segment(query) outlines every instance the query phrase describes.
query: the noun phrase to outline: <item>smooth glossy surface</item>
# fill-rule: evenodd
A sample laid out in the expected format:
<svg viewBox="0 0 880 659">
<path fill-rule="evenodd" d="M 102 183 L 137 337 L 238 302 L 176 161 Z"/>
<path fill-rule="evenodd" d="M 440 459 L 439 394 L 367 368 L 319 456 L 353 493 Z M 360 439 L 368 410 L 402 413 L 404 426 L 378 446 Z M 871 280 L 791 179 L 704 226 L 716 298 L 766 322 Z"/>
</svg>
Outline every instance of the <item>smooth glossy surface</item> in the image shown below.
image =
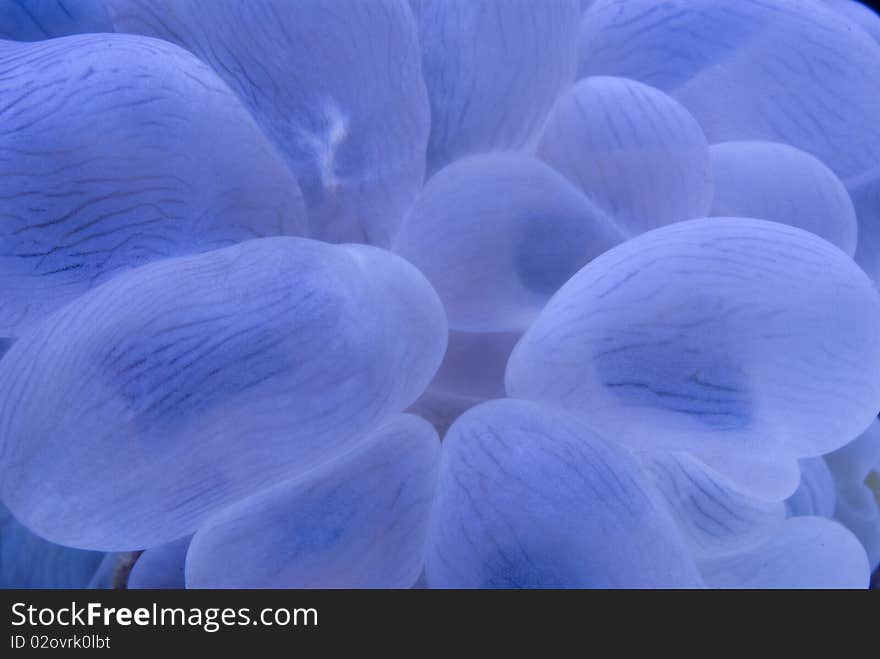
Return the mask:
<svg viewBox="0 0 880 659">
<path fill-rule="evenodd" d="M 35 535 L 17 521 L 5 507 L 0 504 L 0 588 L 54 589 L 59 588 L 86 588 L 104 557 L 102 553 L 69 548 L 51 543 Z"/>
<path fill-rule="evenodd" d="M 213 0 L 209 6 L 197 0 L 106 0 L 118 30 L 158 37 L 181 44 L 209 64 L 237 93 L 296 174 L 307 201 L 312 236 L 335 242 L 365 242 L 387 245 L 422 182 L 430 119 L 427 95 L 421 73 L 416 23 L 405 0 L 378 0 L 343 2 L 336 0 Z"/>
<path fill-rule="evenodd" d="M 614 218 L 629 236 L 670 223 L 708 215 L 712 196 L 712 174 L 707 140 L 699 124 L 682 105 L 659 90 L 635 81 L 611 77 L 595 77 L 580 81 L 557 100 L 544 127 L 537 150 L 538 156 L 559 171 Z"/>
<path fill-rule="evenodd" d="M 37 41 L 81 33 L 90 33 L 113 32 L 114 28 L 103 0 L 0 0 L 0 38 L 21 41 Z"/>
<path fill-rule="evenodd" d="M 873 10 L 858 0 L 822 0 L 833 9 L 856 24 L 873 38 L 880 43 L 880 16 Z"/>
<path fill-rule="evenodd" d="M 580 41 L 580 76 L 611 75 L 632 78 L 657 87 L 677 98 L 696 118 L 712 143 L 735 140 L 765 140 L 783 142 L 813 155 L 831 168 L 851 192 L 878 178 L 880 153 L 880 44 L 846 17 L 825 3 L 812 0 L 763 0 L 759 2 L 720 2 L 716 0 L 598 0 L 583 19 Z M 875 205 L 857 203 L 860 239 L 870 236 L 869 241 L 859 245 L 858 260 L 875 279 L 880 272 L 876 246 L 880 245 L 880 223 Z"/>
<path fill-rule="evenodd" d="M 723 468 L 723 456 L 775 460 L 819 455 L 841 446 L 871 423 L 880 406 L 880 296 L 867 276 L 837 248 L 809 233 L 776 223 L 743 219 L 713 218 L 675 224 L 650 232 L 610 250 L 586 266 L 556 294 L 513 351 L 506 374 L 508 396 L 554 402 L 581 414 L 609 439 L 652 449 L 663 447 L 717 456 L 713 466 Z"/>
<path fill-rule="evenodd" d="M 468 411 L 455 422 L 444 438 L 439 487 L 433 514 L 426 575 L 429 587 L 548 588 L 628 587 L 693 587 L 701 584 L 690 553 L 658 493 L 650 488 L 636 461 L 626 451 L 607 442 L 572 417 L 548 407 L 524 401 L 502 400 L 485 403 Z"/>
<path fill-rule="evenodd" d="M 793 495 L 799 486 L 801 474 L 798 460 L 793 457 L 784 457 L 777 454 L 765 455 L 750 453 L 715 452 L 708 444 L 705 451 L 695 450 L 692 455 L 715 471 L 722 474 L 732 482 L 738 490 L 764 502 L 779 502 Z"/>
<path fill-rule="evenodd" d="M 703 562 L 701 569 L 708 585 L 715 588 L 816 589 L 865 589 L 871 576 L 864 550 L 854 535 L 837 522 L 817 517 L 794 517 L 785 522 L 780 533 L 761 546 L 739 554 Z"/>
<path fill-rule="evenodd" d="M 850 256 L 855 255 L 858 233 L 858 223 L 852 201 L 844 185 L 829 168 L 809 154 L 784 144 L 769 142 L 726 142 L 710 147 L 714 184 L 711 215 L 725 217 L 740 216 L 780 222 L 809 231 L 834 244 Z"/>
<path fill-rule="evenodd" d="M 410 212 L 393 246 L 395 251 L 418 267 L 433 285 L 445 305 L 451 329 L 469 332 L 504 332 L 524 330 L 555 291 L 586 263 L 622 240 L 622 234 L 608 216 L 562 177 L 540 161 L 520 155 L 496 154 L 463 159 L 438 172 L 426 185 Z"/>
<path fill-rule="evenodd" d="M 762 501 L 738 490 L 735 483 L 687 453 L 655 452 L 651 453 L 641 452 L 636 454 L 642 466 L 665 499 L 672 514 L 689 543 L 696 557 L 702 558 L 733 553 L 759 544 L 778 532 L 785 517 L 785 509 L 782 501 L 772 502 Z"/>
<path fill-rule="evenodd" d="M 159 40 L 124 35 L 81 35 L 33 43 L 0 42 L 0 337 L 20 335 L 48 313 L 126 269 L 165 258 L 210 250 L 256 237 L 302 233 L 305 229 L 305 212 L 297 183 L 231 90 L 210 69 L 185 50 Z"/>
<path fill-rule="evenodd" d="M 416 400 L 433 376 L 445 350 L 446 330 L 442 306 L 422 276 L 398 256 L 367 246 L 334 246 L 305 239 L 276 238 L 253 241 L 202 255 L 161 261 L 117 277 L 58 311 L 16 343 L 0 363 L 0 491 L 6 504 L 33 529 L 57 541 L 81 547 L 114 550 L 149 548 L 193 532 L 208 515 L 258 489 L 295 475 L 351 447 L 363 432 Z"/>
<path fill-rule="evenodd" d="M 429 174 L 457 159 L 470 154 L 527 147 L 532 144 L 556 96 L 574 80 L 578 32 L 579 7 L 577 0 L 421 0 L 417 14 L 423 57 L 423 71 L 431 102 L 431 132 L 427 156 Z"/>
<path fill-rule="evenodd" d="M 356 588 L 410 588 L 422 572 L 429 515 L 436 482 L 440 445 L 436 432 L 422 418 L 403 414 L 382 425 L 352 452 L 304 475 L 232 506 L 207 521 L 195 535 L 186 560 L 186 585 L 197 588 Z"/>
</svg>

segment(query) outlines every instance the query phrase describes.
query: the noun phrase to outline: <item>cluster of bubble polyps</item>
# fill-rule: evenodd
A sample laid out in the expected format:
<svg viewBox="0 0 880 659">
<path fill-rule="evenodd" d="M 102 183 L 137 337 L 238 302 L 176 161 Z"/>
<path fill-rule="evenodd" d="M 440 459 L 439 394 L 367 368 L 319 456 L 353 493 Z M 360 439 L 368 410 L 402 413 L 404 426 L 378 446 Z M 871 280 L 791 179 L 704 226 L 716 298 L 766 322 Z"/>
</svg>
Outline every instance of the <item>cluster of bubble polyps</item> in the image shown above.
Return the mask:
<svg viewBox="0 0 880 659">
<path fill-rule="evenodd" d="M 866 587 L 880 559 L 880 125 L 880 18 L 861 3 L 843 0 L 0 0 L 0 585 L 22 587 L 713 587 Z"/>
</svg>

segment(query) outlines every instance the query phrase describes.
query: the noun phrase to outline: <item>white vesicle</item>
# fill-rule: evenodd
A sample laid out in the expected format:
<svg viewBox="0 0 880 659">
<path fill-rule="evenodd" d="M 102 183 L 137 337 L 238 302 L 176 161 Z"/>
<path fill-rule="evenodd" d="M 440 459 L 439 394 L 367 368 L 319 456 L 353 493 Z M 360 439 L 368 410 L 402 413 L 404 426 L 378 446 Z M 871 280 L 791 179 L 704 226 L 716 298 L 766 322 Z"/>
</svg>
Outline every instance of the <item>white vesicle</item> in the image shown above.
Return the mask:
<svg viewBox="0 0 880 659">
<path fill-rule="evenodd" d="M 560 172 L 614 218 L 629 236 L 673 222 L 708 215 L 712 196 L 712 175 L 707 140 L 698 123 L 682 105 L 659 90 L 635 81 L 610 77 L 596 77 L 580 81 L 557 100 L 544 127 L 537 150 L 538 156 Z"/>
<path fill-rule="evenodd" d="M 414 585 L 422 571 L 431 503 L 436 485 L 440 445 L 436 432 L 421 418 L 402 414 L 383 424 L 350 453 L 325 464 L 295 480 L 289 481 L 242 501 L 210 518 L 195 535 L 186 560 L 186 581 L 189 588 L 408 588 Z"/>
<path fill-rule="evenodd" d="M 739 218 L 710 218 L 674 224 L 639 236 L 594 259 L 563 286 L 520 340 L 509 359 L 506 376 L 508 396 L 553 402 L 582 415 L 607 438 L 639 447 L 690 451 L 724 473 L 726 458 L 787 463 L 793 459 L 820 455 L 839 447 L 870 425 L 880 405 L 880 297 L 869 278 L 839 249 L 808 232 L 777 223 Z"/>
<path fill-rule="evenodd" d="M 345 451 L 385 417 L 403 410 L 419 397 L 435 373 L 446 347 L 446 325 L 442 306 L 424 278 L 400 257 L 370 246 L 336 246 L 306 239 L 269 237 L 200 255 L 164 260 L 118 276 L 57 311 L 16 342 L 0 363 L 0 495 L 26 525 L 48 538 L 70 545 L 116 551 L 149 548 L 193 532 L 210 514 L 259 489 L 294 476 Z"/>
</svg>

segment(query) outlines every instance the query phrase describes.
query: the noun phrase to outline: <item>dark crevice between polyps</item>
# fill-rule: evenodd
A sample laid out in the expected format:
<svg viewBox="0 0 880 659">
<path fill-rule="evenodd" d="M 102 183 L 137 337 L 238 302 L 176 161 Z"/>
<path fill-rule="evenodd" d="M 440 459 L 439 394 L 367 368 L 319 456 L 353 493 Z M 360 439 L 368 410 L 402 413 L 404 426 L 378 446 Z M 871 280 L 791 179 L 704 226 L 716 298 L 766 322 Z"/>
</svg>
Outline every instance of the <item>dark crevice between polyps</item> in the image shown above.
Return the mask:
<svg viewBox="0 0 880 659">
<path fill-rule="evenodd" d="M 123 552 L 118 557 L 111 579 L 110 586 L 111 589 L 127 589 L 129 577 L 134 566 L 143 551 Z"/>
</svg>

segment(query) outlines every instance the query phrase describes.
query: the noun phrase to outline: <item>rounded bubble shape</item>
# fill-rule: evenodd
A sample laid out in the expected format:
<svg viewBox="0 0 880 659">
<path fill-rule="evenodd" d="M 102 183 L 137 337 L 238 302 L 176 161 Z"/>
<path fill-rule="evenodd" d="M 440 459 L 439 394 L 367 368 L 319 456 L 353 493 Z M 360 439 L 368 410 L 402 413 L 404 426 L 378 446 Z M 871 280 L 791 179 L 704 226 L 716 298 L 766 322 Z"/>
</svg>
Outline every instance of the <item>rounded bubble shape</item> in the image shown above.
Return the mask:
<svg viewBox="0 0 880 659">
<path fill-rule="evenodd" d="M 850 20 L 870 35 L 875 41 L 880 42 L 880 17 L 874 10 L 857 0 L 824 0 L 830 7 Z"/>
<path fill-rule="evenodd" d="M 564 175 L 610 214 L 631 235 L 674 222 L 707 215 L 712 201 L 712 179 L 708 143 L 699 124 L 682 105 L 661 91 L 636 81 L 610 77 L 595 77 L 580 81 L 557 100 L 544 127 L 537 150 L 538 156 Z"/>
<path fill-rule="evenodd" d="M 305 232 L 305 208 L 295 179 L 230 89 L 204 64 L 178 46 L 145 37 L 87 34 L 34 43 L 0 42 L 0 337 L 20 335 L 48 313 L 123 270 L 167 257 L 203 252 L 257 237 Z"/>
<path fill-rule="evenodd" d="M 628 451 L 605 441 L 572 416 L 549 407 L 525 401 L 496 400 L 472 408 L 455 422 L 443 440 L 439 485 L 432 518 L 426 572 L 429 587 L 549 588 L 621 587 L 694 587 L 702 585 L 690 552 L 661 499 Z"/>
<path fill-rule="evenodd" d="M 865 548 L 872 568 L 876 569 L 880 563 L 880 422 L 875 421 L 861 436 L 845 446 L 824 457 L 835 480 L 837 500 L 835 511 L 835 518 L 849 528 L 859 539 Z"/>
<path fill-rule="evenodd" d="M 191 588 L 407 588 L 414 586 L 423 569 L 429 515 L 437 479 L 440 445 L 436 432 L 424 419 L 410 415 L 399 415 L 381 426 L 354 450 L 291 481 L 287 481 L 225 509 L 207 521 L 195 535 L 186 560 L 186 585 Z"/>
<path fill-rule="evenodd" d="M 417 27 L 406 0 L 295 0 L 212 0 L 209 7 L 198 0 L 106 0 L 117 29 L 162 38 L 182 45 L 209 64 L 231 86 L 275 144 L 297 176 L 308 206 L 311 236 L 335 242 L 368 242 L 387 246 L 423 181 L 430 117 L 427 94 L 421 72 Z"/>
<path fill-rule="evenodd" d="M 844 444 L 869 426 L 880 406 L 880 297 L 869 278 L 839 249 L 812 234 L 774 222 L 737 218 L 712 218 L 683 222 L 649 232 L 618 246 L 589 263 L 556 294 L 516 346 L 506 368 L 507 393 L 513 397 L 552 401 L 586 416 L 593 427 L 610 439 L 650 449 L 687 450 L 703 458 L 714 454 L 711 464 L 724 472 L 725 458 L 777 461 L 820 455 Z"/>
<path fill-rule="evenodd" d="M 1 0 L 0 5 L 0 38 L 21 41 L 37 41 L 81 33 L 103 33 L 115 31 L 103 0 Z"/>
<path fill-rule="evenodd" d="M 800 485 L 794 494 L 786 500 L 785 505 L 789 516 L 814 516 L 830 518 L 834 516 L 836 504 L 836 495 L 835 484 L 832 474 L 823 458 L 819 457 L 800 460 L 801 478 Z"/>
<path fill-rule="evenodd" d="M 583 19 L 580 40 L 580 76 L 613 75 L 632 78 L 659 88 L 675 97 L 697 118 L 710 141 L 761 140 L 787 143 L 815 156 L 833 170 L 856 198 L 852 185 L 862 185 L 870 171 L 876 179 L 880 155 L 880 44 L 829 5 L 811 0 L 769 0 L 731 3 L 714 0 L 598 0 Z M 871 233 L 874 244 L 880 243 L 880 226 L 875 205 L 857 206 L 860 239 Z M 860 244 L 857 261 L 873 276 L 880 276 L 880 263 L 874 249 L 863 250 Z"/>
<path fill-rule="evenodd" d="M 667 502 L 669 509 L 697 558 L 704 558 L 733 553 L 758 545 L 779 531 L 785 518 L 785 508 L 781 501 L 770 502 L 760 500 L 740 491 L 734 482 L 687 453 L 661 452 L 636 452 L 643 469 L 651 476 L 655 486 Z"/>
<path fill-rule="evenodd" d="M 575 78 L 580 9 L 576 0 L 422 0 L 418 13 L 423 72 L 431 103 L 431 130 L 427 156 L 429 172 L 434 172 L 452 161 L 475 153 L 531 147 L 554 100 Z"/>
<path fill-rule="evenodd" d="M 146 550 L 139 556 L 131 569 L 127 583 L 127 589 L 185 589 L 185 564 L 187 552 L 191 541 L 191 536 L 186 536 L 175 541 Z"/>
<path fill-rule="evenodd" d="M 395 255 L 369 246 L 335 246 L 305 239 L 280 237 L 256 240 L 201 255 L 164 260 L 120 275 L 56 312 L 15 343 L 0 364 L 0 494 L 12 511 L 28 526 L 47 538 L 74 546 L 112 550 L 148 548 L 192 533 L 209 514 L 267 485 L 290 478 L 352 446 L 362 434 L 388 414 L 400 411 L 417 399 L 435 373 L 446 346 L 446 326 L 442 306 L 425 279 L 411 266 Z"/>
<path fill-rule="evenodd" d="M 694 451 L 693 455 L 711 469 L 729 479 L 736 489 L 764 502 L 779 502 L 791 496 L 798 488 L 801 476 L 799 462 L 796 458 L 777 455 L 768 456 L 745 453 L 720 453 L 713 451 L 711 445 L 706 452 Z"/>
<path fill-rule="evenodd" d="M 780 532 L 760 546 L 742 553 L 704 561 L 699 565 L 708 586 L 717 588 L 802 589 L 863 589 L 868 587 L 870 572 L 864 550 L 854 535 L 837 522 L 822 517 L 793 517 L 785 521 Z"/>
<path fill-rule="evenodd" d="M 533 158 L 508 153 L 474 156 L 457 161 L 432 177 L 408 214 L 392 248 L 419 268 L 433 285 L 445 305 L 451 329 L 472 332 L 523 331 L 555 291 L 587 262 L 623 239 L 614 222 L 550 167 Z"/>
<path fill-rule="evenodd" d="M 635 79 L 663 90 L 675 97 L 697 118 L 712 143 L 736 140 L 766 140 L 786 143 L 816 156 L 844 179 L 875 166 L 880 148 L 880 128 L 874 118 L 880 114 L 880 46 L 830 7 L 812 0 L 763 0 L 759 2 L 726 3 L 715 0 L 670 0 L 659 4 L 654 0 L 599 0 L 585 16 L 580 35 L 580 76 L 612 75 Z"/>
<path fill-rule="evenodd" d="M 102 561 L 104 554 L 61 546 L 50 542 L 34 534 L 18 522 L 4 506 L 0 503 L 0 588 L 5 589 L 23 588 L 36 589 L 85 588 Z"/>
<path fill-rule="evenodd" d="M 829 168 L 809 154 L 784 144 L 769 142 L 727 142 L 710 146 L 715 191 L 710 215 L 749 217 L 779 222 L 800 228 L 815 234 L 834 244 L 850 256 L 854 256 L 857 242 L 858 225 L 852 201 L 844 185 Z"/>
</svg>

